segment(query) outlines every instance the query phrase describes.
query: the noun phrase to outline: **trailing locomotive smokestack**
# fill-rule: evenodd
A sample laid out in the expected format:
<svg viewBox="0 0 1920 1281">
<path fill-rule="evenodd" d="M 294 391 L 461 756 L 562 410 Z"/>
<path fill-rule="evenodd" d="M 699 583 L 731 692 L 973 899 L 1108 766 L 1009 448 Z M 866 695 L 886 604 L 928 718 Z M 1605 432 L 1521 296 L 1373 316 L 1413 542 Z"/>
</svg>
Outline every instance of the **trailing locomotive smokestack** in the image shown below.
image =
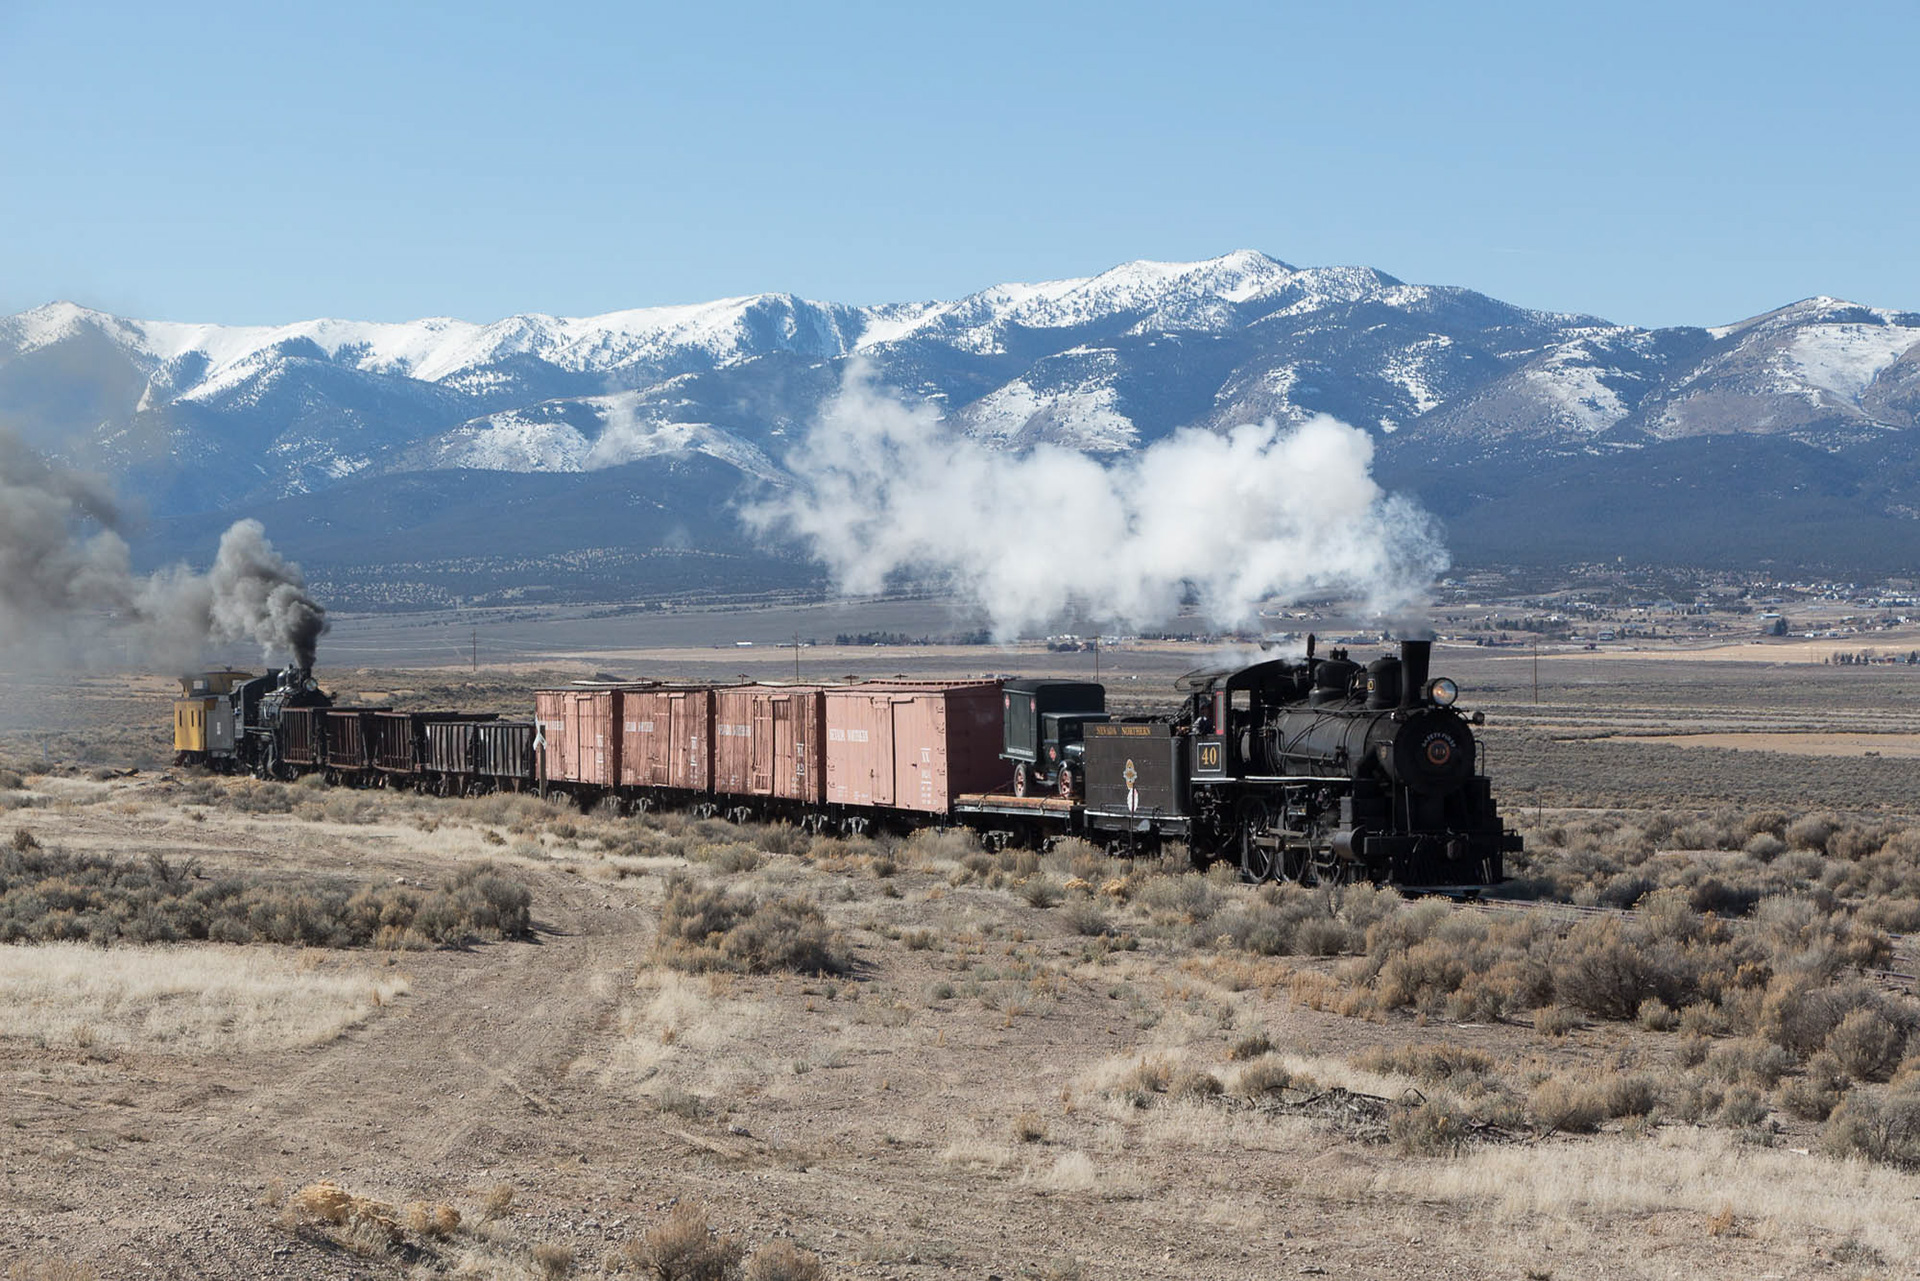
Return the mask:
<svg viewBox="0 0 1920 1281">
<path fill-rule="evenodd" d="M 1426 703 L 1432 648 L 1432 640 L 1403 640 L 1401 644 L 1401 670 L 1402 690 L 1400 704 L 1401 708 L 1412 708 Z"/>
</svg>

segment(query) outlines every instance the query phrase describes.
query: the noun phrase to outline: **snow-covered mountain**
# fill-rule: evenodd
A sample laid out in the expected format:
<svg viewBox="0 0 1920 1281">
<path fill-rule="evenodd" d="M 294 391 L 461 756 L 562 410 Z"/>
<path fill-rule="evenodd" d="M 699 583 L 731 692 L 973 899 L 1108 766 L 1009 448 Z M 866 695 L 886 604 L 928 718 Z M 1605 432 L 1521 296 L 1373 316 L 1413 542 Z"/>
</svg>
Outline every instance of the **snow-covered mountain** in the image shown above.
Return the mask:
<svg viewBox="0 0 1920 1281">
<path fill-rule="evenodd" d="M 1530 493 L 1570 487 L 1602 499 L 1678 449 L 1701 484 L 1736 457 L 1749 490 L 1754 467 L 1781 466 L 1824 477 L 1857 514 L 1901 523 L 1920 503 L 1903 481 L 1920 427 L 1920 316 L 1818 297 L 1724 327 L 1645 330 L 1512 306 L 1462 288 L 1409 285 L 1366 267 L 1296 268 L 1251 250 L 1197 263 L 1131 262 L 1091 278 L 996 286 L 953 301 L 854 307 L 771 294 L 573 319 L 529 314 L 482 325 L 440 317 L 397 324 L 322 319 L 269 328 L 129 320 L 60 302 L 0 320 L 0 420 L 43 450 L 111 475 L 156 517 L 192 518 L 336 494 L 409 476 L 474 475 L 559 477 L 621 469 L 641 487 L 672 460 L 706 459 L 694 472 L 720 505 L 731 478 L 778 481 L 787 444 L 836 387 L 846 361 L 863 357 L 901 394 L 938 403 L 968 431 L 1014 448 L 1048 440 L 1106 454 L 1127 453 L 1177 428 L 1329 413 L 1377 433 L 1384 475 L 1419 492 L 1474 543 L 1467 554 L 1503 556 L 1520 537 L 1462 494 L 1503 494 L 1502 512 L 1531 511 Z M 1605 518 L 1584 537 L 1605 552 Z"/>
</svg>

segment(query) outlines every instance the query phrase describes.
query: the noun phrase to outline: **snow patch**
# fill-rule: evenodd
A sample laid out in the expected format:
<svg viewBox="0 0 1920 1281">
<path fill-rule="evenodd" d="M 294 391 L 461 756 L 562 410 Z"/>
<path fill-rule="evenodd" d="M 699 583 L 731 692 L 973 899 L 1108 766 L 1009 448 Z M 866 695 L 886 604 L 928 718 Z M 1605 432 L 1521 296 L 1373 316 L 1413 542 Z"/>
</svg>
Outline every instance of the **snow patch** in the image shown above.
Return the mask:
<svg viewBox="0 0 1920 1281">
<path fill-rule="evenodd" d="M 1044 419 L 1049 441 L 1086 451 L 1113 452 L 1130 449 L 1138 439 L 1137 427 L 1115 408 L 1117 395 L 1111 386 L 1092 386 L 1043 392 L 1024 379 L 1015 379 L 969 405 L 960 415 L 970 435 L 1011 442 L 1038 419 Z"/>
<path fill-rule="evenodd" d="M 466 469 L 522 473 L 576 473 L 582 471 L 593 446 L 581 432 L 566 422 L 526 417 L 516 412 L 505 412 L 462 426 L 440 438 L 428 454 L 433 469 Z"/>
<path fill-rule="evenodd" d="M 1433 335 L 1426 339 L 1409 345 L 1393 355 L 1383 364 L 1381 372 L 1384 378 L 1404 391 L 1413 405 L 1416 415 L 1424 414 L 1439 406 L 1445 399 L 1434 391 L 1428 377 L 1428 367 L 1434 355 L 1452 346 L 1452 339 L 1444 335 Z M 1389 426 L 1384 418 L 1381 426 L 1391 433 L 1398 425 Z"/>
<path fill-rule="evenodd" d="M 1782 374 L 1855 404 L 1883 369 L 1891 365 L 1920 341 L 1920 330 L 1890 325 L 1837 324 L 1809 326 L 1799 331 L 1782 354 Z"/>
</svg>

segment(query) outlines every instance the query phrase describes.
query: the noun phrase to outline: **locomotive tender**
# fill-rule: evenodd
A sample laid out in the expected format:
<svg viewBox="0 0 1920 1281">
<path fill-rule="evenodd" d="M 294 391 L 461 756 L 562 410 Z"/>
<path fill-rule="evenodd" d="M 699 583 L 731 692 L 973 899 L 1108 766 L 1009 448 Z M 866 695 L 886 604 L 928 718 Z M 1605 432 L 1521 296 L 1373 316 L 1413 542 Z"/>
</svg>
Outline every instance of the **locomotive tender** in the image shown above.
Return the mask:
<svg viewBox="0 0 1920 1281">
<path fill-rule="evenodd" d="M 1339 648 L 1317 657 L 1310 636 L 1305 657 L 1191 672 L 1179 682 L 1185 701 L 1166 715 L 1128 716 L 1107 712 L 1103 688 L 1083 682 L 893 681 L 832 685 L 614 683 L 537 691 L 532 721 L 468 714 L 336 708 L 305 669 L 186 677 L 175 710 L 176 760 L 285 779 L 315 771 L 342 785 L 408 787 L 447 795 L 529 789 L 629 811 L 671 805 L 705 814 L 792 821 L 811 831 L 863 832 L 940 825 L 972 827 L 994 846 L 1081 836 L 1116 854 L 1157 853 L 1167 842 L 1184 843 L 1196 867 L 1231 860 L 1246 881 L 1375 882 L 1412 886 L 1490 885 L 1504 879 L 1504 856 L 1522 846 L 1502 822 L 1472 729 L 1483 717 L 1459 712 L 1454 682 L 1430 677 L 1431 642 L 1402 641 L 1400 653 L 1360 665 Z"/>
</svg>

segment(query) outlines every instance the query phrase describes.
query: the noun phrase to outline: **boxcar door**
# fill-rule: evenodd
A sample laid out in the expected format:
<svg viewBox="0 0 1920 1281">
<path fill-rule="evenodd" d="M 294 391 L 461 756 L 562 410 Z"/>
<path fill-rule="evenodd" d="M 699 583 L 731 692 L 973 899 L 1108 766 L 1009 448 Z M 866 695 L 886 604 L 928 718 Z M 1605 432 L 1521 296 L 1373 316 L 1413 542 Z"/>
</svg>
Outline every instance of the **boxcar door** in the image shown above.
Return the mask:
<svg viewBox="0 0 1920 1281">
<path fill-rule="evenodd" d="M 869 766 L 872 795 L 871 804 L 889 806 L 894 805 L 896 796 L 893 742 L 895 736 L 892 699 L 885 697 L 874 697 L 868 721 L 873 739 L 885 737 L 887 742 L 870 742 L 866 745 L 865 756 Z"/>
<path fill-rule="evenodd" d="M 790 714 L 783 719 L 779 713 L 786 710 L 786 699 L 777 701 L 767 696 L 755 695 L 751 700 L 749 749 L 749 793 L 756 795 L 774 794 L 774 763 L 779 753 L 778 740 L 784 732 L 790 736 Z"/>
<path fill-rule="evenodd" d="M 676 705 L 669 699 L 663 707 L 660 695 L 645 695 L 644 700 L 646 711 L 641 720 L 641 730 L 646 747 L 646 778 L 654 786 L 667 786 L 672 782 L 671 765 L 676 753 L 680 730 L 675 721 Z"/>
<path fill-rule="evenodd" d="M 603 764 L 603 746 L 592 696 L 577 693 L 573 698 L 569 720 L 574 731 L 573 754 L 576 778 L 586 782 L 599 781 Z"/>
<path fill-rule="evenodd" d="M 796 699 L 780 695 L 770 701 L 770 716 L 773 750 L 770 766 L 774 783 L 771 794 L 789 798 L 803 797 L 804 769 L 802 750 L 796 741 Z"/>
<path fill-rule="evenodd" d="M 933 726 L 929 720 L 927 703 L 911 697 L 895 699 L 892 708 L 892 752 L 895 780 L 895 804 L 902 808 L 928 810 L 936 808 L 932 803 L 931 760 Z"/>
<path fill-rule="evenodd" d="M 707 706 L 706 694 L 675 693 L 669 696 L 672 736 L 670 741 L 672 786 L 701 790 L 707 789 L 706 735 L 707 729 L 705 710 Z"/>
<path fill-rule="evenodd" d="M 659 765 L 661 782 L 671 786 L 678 786 L 690 760 L 692 748 L 691 737 L 692 733 L 687 698 L 682 694 L 665 695 L 665 713 L 663 721 L 667 734 L 666 740 L 659 745 Z"/>
</svg>

